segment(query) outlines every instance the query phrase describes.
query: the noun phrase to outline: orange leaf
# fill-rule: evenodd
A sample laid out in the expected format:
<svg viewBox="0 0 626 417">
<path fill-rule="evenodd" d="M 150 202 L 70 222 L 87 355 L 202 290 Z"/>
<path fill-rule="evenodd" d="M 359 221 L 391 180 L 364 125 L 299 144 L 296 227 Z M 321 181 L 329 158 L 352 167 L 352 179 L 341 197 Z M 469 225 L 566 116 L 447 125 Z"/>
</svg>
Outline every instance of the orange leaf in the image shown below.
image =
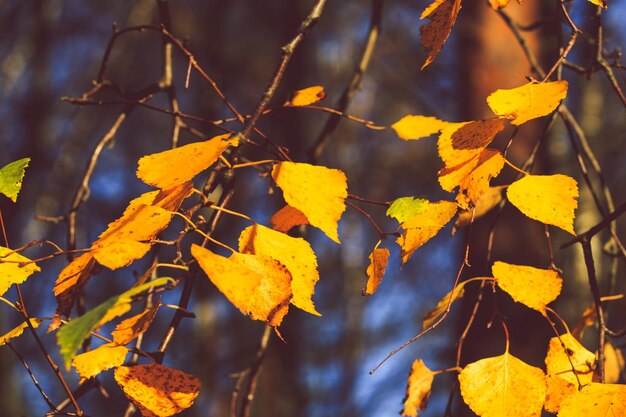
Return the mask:
<svg viewBox="0 0 626 417">
<path fill-rule="evenodd" d="M 438 152 L 444 163 L 445 167 L 450 168 L 457 166 L 480 155 L 483 151 L 493 140 L 498 133 L 504 129 L 505 125 L 504 121 L 500 119 L 489 119 L 460 123 L 451 123 L 443 129 L 438 141 Z"/>
<path fill-rule="evenodd" d="M 308 220 L 304 214 L 299 210 L 295 208 L 288 205 L 286 205 L 274 214 L 270 220 L 274 230 L 286 233 L 294 227 L 309 224 Z"/>
<path fill-rule="evenodd" d="M 109 343 L 101 346 L 95 349 L 75 356 L 72 363 L 78 373 L 85 379 L 91 378 L 97 375 L 101 372 L 123 364 L 127 355 L 128 351 L 127 347 L 117 345 L 113 343 Z"/>
<path fill-rule="evenodd" d="M 304 163 L 282 162 L 275 165 L 272 170 L 272 177 L 278 186 L 282 189 L 285 200 L 289 205 L 301 211 L 313 226 L 318 227 L 330 238 L 340 244 L 337 232 L 338 222 L 345 209 L 345 199 L 347 195 L 347 179 L 343 171 Z"/>
<path fill-rule="evenodd" d="M 489 0 L 489 2 L 492 8 L 496 10 L 502 9 L 503 8 L 507 6 L 510 1 L 511 0 Z"/>
<path fill-rule="evenodd" d="M 273 258 L 286 267 L 292 275 L 292 281 L 291 285 L 293 296 L 291 303 L 301 309 L 315 315 L 320 315 L 316 310 L 312 300 L 316 283 L 319 279 L 317 268 L 317 259 L 309 243 L 301 238 L 296 238 L 260 225 L 256 224 L 243 230 L 239 238 L 239 251 L 243 253 L 249 253 Z"/>
<path fill-rule="evenodd" d="M 607 1 L 605 0 L 588 0 L 589 2 L 593 4 L 601 7 L 605 9 L 609 6 L 607 6 Z"/>
<path fill-rule="evenodd" d="M 427 137 L 439 132 L 450 123 L 442 121 L 434 117 L 430 117 L 417 115 L 407 115 L 393 124 L 391 127 L 402 140 L 416 140 Z"/>
<path fill-rule="evenodd" d="M 496 357 L 487 358 L 468 364 L 459 375 L 459 380 L 462 397 L 467 405 L 477 414 L 482 417 L 536 417 L 540 416 L 546 393 L 545 375 L 541 369 L 529 365 L 506 352 L 504 354 Z"/>
<path fill-rule="evenodd" d="M 424 316 L 422 324 L 422 329 L 424 330 L 428 328 L 438 320 L 445 312 L 449 305 L 462 298 L 464 294 L 464 286 L 466 282 L 465 281 L 460 283 L 452 290 L 442 297 L 437 304 L 434 309 L 431 310 Z"/>
<path fill-rule="evenodd" d="M 430 22 L 420 27 L 421 43 L 427 53 L 427 58 L 421 69 L 422 70 L 432 62 L 443 46 L 449 35 L 458 13 L 461 7 L 461 0 L 436 0 L 426 8 L 419 19 L 429 18 Z"/>
<path fill-rule="evenodd" d="M 498 90 L 491 94 L 487 99 L 487 103 L 494 113 L 499 116 L 510 119 L 513 125 L 520 125 L 529 120 L 547 115 L 556 110 L 562 100 L 567 96 L 568 84 L 565 80 L 542 83 L 535 83 L 531 82 L 520 87 L 506 90 Z"/>
<path fill-rule="evenodd" d="M 145 156 L 138 161 L 137 177 L 148 184 L 161 189 L 167 189 L 189 181 L 199 173 L 210 167 L 229 146 L 238 146 L 238 138 L 225 133 L 203 142 L 192 143 L 184 146 Z"/>
<path fill-rule="evenodd" d="M 291 285 L 291 273 L 279 262 L 267 256 L 237 253 L 233 253 L 230 258 L 225 258 L 195 244 L 191 248 L 192 254 L 209 278 L 224 295 L 243 313 L 256 320 L 261 320 L 275 327 L 280 325 L 288 310 L 288 305 L 292 296 Z"/>
<path fill-rule="evenodd" d="M 160 305 L 157 301 L 151 308 L 146 310 L 139 314 L 124 320 L 118 324 L 112 334 L 114 342 L 120 345 L 125 345 L 129 343 L 134 339 L 147 330 L 156 315 L 156 314 Z"/>
<path fill-rule="evenodd" d="M 510 295 L 514 300 L 540 312 L 545 316 L 546 314 L 546 306 L 557 298 L 561 291 L 562 283 L 562 279 L 556 271 L 540 269 L 529 266 L 514 265 L 498 261 L 492 265 L 492 272 L 499 287 Z"/>
<path fill-rule="evenodd" d="M 550 339 L 547 355 L 545 359 L 547 378 L 547 396 L 544 406 L 547 411 L 555 413 L 559 410 L 564 399 L 578 391 L 579 384 L 586 385 L 592 382 L 593 374 L 592 368 L 595 361 L 595 355 L 586 349 L 568 332 L 559 336 Z M 573 363 L 576 375 L 572 370 Z"/>
<path fill-rule="evenodd" d="M 419 415 L 418 410 L 423 411 L 425 410 L 430 396 L 432 383 L 435 375 L 424 363 L 421 359 L 419 359 L 414 361 L 411 370 L 409 374 L 405 400 L 404 403 L 404 409 L 402 412 L 402 416 L 407 416 L 416 417 Z"/>
<path fill-rule="evenodd" d="M 57 312 L 48 331 L 54 330 L 61 324 L 59 315 L 68 317 L 76 299 L 80 294 L 91 276 L 93 270 L 96 265 L 96 261 L 91 253 L 85 253 L 72 261 L 61 271 L 56 281 L 54 288 L 54 293 L 58 302 Z"/>
<path fill-rule="evenodd" d="M 529 218 L 551 225 L 556 226 L 574 235 L 574 212 L 577 207 L 578 189 L 577 182 L 571 177 L 560 174 L 555 175 L 528 175 L 515 182 L 508 187 L 507 196 L 510 202 Z"/>
<path fill-rule="evenodd" d="M 284 104 L 287 106 L 307 106 L 315 103 L 325 98 L 326 94 L 322 86 L 313 86 L 293 92 L 289 100 Z"/>
<path fill-rule="evenodd" d="M 366 270 L 366 274 L 368 278 L 365 289 L 362 292 L 363 295 L 371 295 L 375 293 L 382 280 L 388 263 L 388 259 L 390 255 L 389 250 L 385 248 L 375 248 L 369 257 L 370 263 Z"/>
<path fill-rule="evenodd" d="M 138 408 L 144 417 L 168 417 L 177 414 L 191 406 L 199 393 L 201 385 L 199 379 L 181 371 L 158 364 L 149 364 L 147 365 L 139 365 L 131 367 L 121 366 L 115 369 L 115 379 L 125 394 Z"/>
<path fill-rule="evenodd" d="M 567 398 L 563 402 L 558 417 L 617 417 L 626 416 L 626 385 L 620 384 L 611 384 L 591 383 Z"/>
<path fill-rule="evenodd" d="M 489 187 L 478 200 L 473 210 L 473 215 L 474 221 L 486 215 L 502 201 L 502 187 Z M 454 228 L 456 229 L 465 227 L 469 225 L 472 219 L 472 210 L 465 210 L 460 212 L 455 222 Z"/>
</svg>

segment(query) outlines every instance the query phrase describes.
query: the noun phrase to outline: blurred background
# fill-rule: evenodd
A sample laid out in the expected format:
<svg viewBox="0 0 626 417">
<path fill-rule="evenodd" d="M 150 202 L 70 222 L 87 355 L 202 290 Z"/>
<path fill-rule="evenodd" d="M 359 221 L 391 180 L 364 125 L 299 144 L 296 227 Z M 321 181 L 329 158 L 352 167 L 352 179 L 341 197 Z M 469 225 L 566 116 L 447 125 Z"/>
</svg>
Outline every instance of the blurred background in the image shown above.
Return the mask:
<svg viewBox="0 0 626 417">
<path fill-rule="evenodd" d="M 421 357 L 432 370 L 454 367 L 458 340 L 477 297 L 472 289 L 438 328 L 396 355 L 371 376 L 368 372 L 392 350 L 419 332 L 422 318 L 451 287 L 462 260 L 467 234 L 464 229 L 452 236 L 450 224 L 400 268 L 399 249 L 391 238 L 382 242 L 393 254 L 383 282 L 376 295 L 362 297 L 369 254 L 379 239 L 375 229 L 363 215 L 349 207 L 339 224 L 340 246 L 313 229 L 307 235 L 318 256 L 320 278 L 314 299 L 321 318 L 292 308 L 280 330 L 286 342 L 271 338 L 251 416 L 394 416 L 401 410 L 408 372 L 414 359 Z M 12 248 L 45 238 L 66 247 L 66 225 L 40 221 L 34 217 L 66 215 L 94 147 L 112 126 L 125 105 L 77 106 L 60 99 L 80 96 L 93 87 L 114 22 L 119 29 L 136 25 L 161 25 L 157 1 L 0 1 L 0 166 L 23 157 L 32 158 L 17 205 L 2 197 L 0 205 Z M 533 73 L 512 33 L 485 1 L 466 0 L 446 45 L 432 65 L 419 71 L 426 57 L 419 43 L 419 14 L 429 4 L 422 0 L 329 0 L 318 24 L 308 33 L 296 51 L 271 105 L 283 104 L 291 91 L 321 84 L 329 96 L 321 103 L 333 108 L 352 77 L 368 37 L 373 13 L 380 22 L 380 34 L 361 84 L 348 107 L 348 113 L 387 126 L 410 113 L 457 121 L 491 117 L 485 98 L 496 89 L 522 86 Z M 310 0 L 243 1 L 179 0 L 170 2 L 171 31 L 179 37 L 236 108 L 245 115 L 253 111 L 280 58 L 280 47 L 289 41 L 314 3 Z M 226 416 L 235 381 L 232 377 L 253 362 L 264 326 L 243 316 L 203 277 L 195 285 L 190 308 L 197 318 L 184 320 L 163 363 L 198 376 L 204 384 L 200 396 L 184 416 Z M 435 200 L 454 198 L 439 188 L 436 175 L 441 166 L 434 138 L 404 143 L 391 130 L 375 131 L 342 119 L 316 161 L 321 165 L 341 169 L 347 174 L 350 193 L 370 200 L 389 201 L 402 196 L 417 196 Z M 88 247 L 133 197 L 150 189 L 134 176 L 139 157 L 171 147 L 173 117 L 137 106 L 121 124 L 113 142 L 104 149 L 89 185 L 91 194 L 77 216 L 77 247 Z M 602 71 L 581 75 L 566 68 L 562 74 L 571 84 L 566 103 L 583 128 L 618 205 L 625 201 L 626 159 L 626 111 Z M 464 345 L 462 363 L 503 353 L 504 341 L 500 326 L 487 327 L 496 306 L 509 325 L 513 355 L 541 368 L 551 330 L 540 315 L 513 303 L 505 294 L 489 292 Z M 582 232 L 602 219 L 585 184 L 564 125 L 559 118 L 544 136 L 545 118 L 522 125 L 507 156 L 520 167 L 541 139 L 533 173 L 566 173 L 580 180 L 581 191 L 575 229 Z M 140 90 L 162 78 L 162 37 L 156 32 L 134 32 L 120 38 L 110 56 L 105 78 L 126 92 Z M 549 261 L 543 225 L 529 220 L 508 204 L 497 218 L 492 259 L 547 268 Z M 521 32 L 545 69 L 550 67 L 569 36 L 566 26 L 559 23 L 555 1 L 528 0 L 522 5 L 513 2 L 504 10 L 522 25 L 539 22 Z M 311 109 L 283 109 L 262 118 L 257 125 L 272 141 L 286 147 L 294 161 L 306 161 L 329 115 Z M 0 414 L 8 416 L 41 416 L 48 410 L 16 356 L 6 347 L 0 348 Z M 555 307 L 572 327 L 584 309 L 592 303 L 580 248 L 557 249 L 569 236 L 551 227 L 557 265 L 564 270 L 564 290 Z M 207 83 L 193 71 L 186 89 L 187 58 L 177 49 L 173 50 L 173 80 L 182 112 L 214 121 L 232 116 Z M 232 208 L 265 225 L 282 203 L 279 195 L 268 195 L 268 180 L 251 169 L 238 171 Z M 66 260 L 62 256 L 39 264 L 43 268 L 22 287 L 30 315 L 49 318 L 57 308 L 51 289 Z M 87 309 L 128 288 L 150 263 L 146 258 L 118 271 L 104 271 L 92 278 L 84 294 Z M 78 401 L 90 416 L 124 415 L 127 402 L 108 371 L 98 377 L 111 398 L 93 388 Z M 590 37 L 582 36 L 567 60 L 586 68 L 592 60 L 596 8 L 582 0 L 570 4 L 575 21 Z M 30 335 L 26 334 L 14 342 L 55 404 L 64 400 L 65 395 Z M 475 223 L 471 233 L 470 262 L 465 278 L 491 275 L 485 255 L 487 237 L 496 217 L 489 215 Z M 605 50 L 609 53 L 626 44 L 626 3 L 613 0 L 603 15 Z M 594 239 L 594 253 L 602 290 L 606 293 L 611 272 L 617 277 L 612 293 L 624 292 L 624 269 L 602 251 L 609 237 L 603 233 Z M 426 416 L 443 416 L 454 378 L 449 374 L 437 376 Z M 174 312 L 163 308 L 144 339 L 144 350 L 156 349 Z M 233 247 L 245 223 L 228 216 L 218 226 L 215 237 Z M 384 215 L 384 208 L 359 203 L 387 232 L 398 226 Z M 0 335 L 20 322 L 19 315 L 3 304 L 0 308 Z M 609 323 L 612 328 L 624 328 L 625 301 L 611 303 Z M 54 335 L 39 331 L 54 359 L 61 364 Z M 208 138 L 221 132 L 205 122 L 187 122 Z M 155 107 L 169 108 L 167 95 L 159 92 L 147 101 Z M 517 174 L 506 167 L 494 184 L 509 184 Z M 32 259 L 49 253 L 51 246 L 28 249 L 24 254 Z M 452 404 L 453 415 L 472 415 L 456 397 Z M 512 132 L 507 129 L 493 144 L 503 150 Z M 180 132 L 180 145 L 200 140 L 186 131 Z M 163 303 L 178 303 L 179 289 L 164 296 Z M 585 344 L 594 350 L 594 331 L 586 332 Z M 250 159 L 266 159 L 268 154 L 246 151 Z M 74 388 L 79 378 L 73 370 L 66 374 Z M 181 223 L 174 222 L 166 236 L 174 237 Z M 626 86 L 623 70 L 615 69 L 619 84 Z M 618 221 L 618 235 L 624 236 L 625 220 Z M 97 97 L 104 100 L 120 99 L 112 93 Z M 200 187 L 207 175 L 200 175 L 195 185 Z M 13 288 L 4 297 L 16 299 Z"/>
</svg>

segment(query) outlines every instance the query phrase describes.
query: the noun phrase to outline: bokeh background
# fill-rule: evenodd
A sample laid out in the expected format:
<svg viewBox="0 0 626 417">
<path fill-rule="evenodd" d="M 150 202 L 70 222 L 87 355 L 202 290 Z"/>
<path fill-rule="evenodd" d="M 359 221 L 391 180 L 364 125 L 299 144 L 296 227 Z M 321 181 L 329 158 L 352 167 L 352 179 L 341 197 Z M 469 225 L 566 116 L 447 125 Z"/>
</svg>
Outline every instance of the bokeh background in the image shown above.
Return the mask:
<svg viewBox="0 0 626 417">
<path fill-rule="evenodd" d="M 368 256 L 379 238 L 366 218 L 349 207 L 340 223 L 341 246 L 314 230 L 306 232 L 318 256 L 321 277 L 314 300 L 322 318 L 292 309 L 280 330 L 286 342 L 271 338 L 252 416 L 394 416 L 401 410 L 407 375 L 413 359 L 422 358 L 432 370 L 454 366 L 457 340 L 475 300 L 475 290 L 456 306 L 443 325 L 392 358 L 371 376 L 368 372 L 390 351 L 420 331 L 422 318 L 450 288 L 463 257 L 466 231 L 452 235 L 449 225 L 400 268 L 397 246 L 390 238 L 382 243 L 392 251 L 392 260 L 380 289 L 371 297 L 361 296 Z M 12 247 L 45 238 L 65 246 L 66 225 L 39 221 L 34 216 L 61 216 L 67 212 L 93 148 L 121 112 L 122 105 L 78 106 L 62 101 L 61 97 L 78 97 L 92 87 L 115 22 L 119 28 L 145 24 L 160 25 L 157 1 L 0 0 L 0 166 L 23 157 L 32 158 L 17 204 L 0 203 Z M 381 32 L 363 82 L 349 106 L 349 113 L 387 126 L 408 114 L 422 114 L 456 122 L 491 116 L 484 100 L 494 90 L 522 85 L 532 73 L 516 41 L 497 14 L 483 1 L 465 0 L 457 22 L 441 54 L 425 71 L 419 70 L 426 57 L 419 43 L 419 15 L 426 1 L 388 0 L 382 2 Z M 240 112 L 251 113 L 280 59 L 280 47 L 290 39 L 314 2 L 310 0 L 241 1 L 179 0 L 170 2 L 171 27 Z M 226 416 L 236 374 L 253 362 L 264 326 L 241 315 L 205 278 L 195 284 L 191 307 L 197 318 L 184 320 L 163 363 L 196 375 L 203 381 L 202 393 L 185 416 Z M 433 138 L 404 143 L 391 131 L 374 131 L 342 119 L 319 159 L 319 164 L 344 170 L 349 178 L 349 193 L 384 202 L 403 196 L 419 196 L 435 200 L 453 198 L 438 187 L 437 172 L 441 167 Z M 90 184 L 90 196 L 78 215 L 78 247 L 88 247 L 132 198 L 149 189 L 134 175 L 139 157 L 170 147 L 173 122 L 171 116 L 137 107 L 120 127 L 113 145 L 104 150 Z M 272 104 L 281 104 L 292 90 L 322 84 L 328 95 L 324 103 L 332 108 L 351 78 L 368 35 L 373 3 L 366 0 L 329 1 L 322 17 L 296 51 Z M 626 200 L 623 184 L 626 178 L 626 112 L 602 72 L 583 75 L 564 69 L 564 77 L 571 82 L 567 102 L 586 133 L 617 203 Z M 487 328 L 497 299 L 499 312 L 508 318 L 513 354 L 541 368 L 551 330 L 539 315 L 516 306 L 504 294 L 489 295 L 465 344 L 464 362 L 502 353 L 505 344 L 500 327 Z M 105 77 L 126 91 L 138 90 L 160 79 L 162 68 L 162 38 L 156 33 L 132 33 L 115 45 Z M 541 136 L 536 173 L 566 173 L 583 181 L 563 123 L 558 119 L 547 136 L 541 137 L 544 119 L 523 125 L 508 155 L 520 167 Z M 545 267 L 550 265 L 542 227 L 507 205 L 497 223 L 493 259 Z M 329 115 L 309 109 L 285 109 L 266 116 L 257 124 L 273 141 L 288 148 L 294 161 L 303 161 Z M 0 349 L 0 415 L 39 416 L 48 411 L 17 358 L 5 347 Z M 546 68 L 558 57 L 560 24 L 555 17 L 557 1 L 530 0 L 521 5 L 513 2 L 505 9 L 522 24 L 540 21 L 535 29 L 522 32 Z M 580 248 L 557 249 L 569 236 L 552 229 L 557 265 L 564 270 L 565 290 L 555 306 L 572 326 L 591 300 Z M 175 49 L 173 74 L 182 112 L 213 120 L 232 116 L 206 83 L 194 72 L 186 89 L 187 59 Z M 268 181 L 252 169 L 237 172 L 236 195 L 230 207 L 264 224 L 281 205 L 280 195 L 268 196 Z M 41 263 L 42 270 L 22 287 L 30 314 L 47 318 L 55 312 L 52 284 L 67 261 L 61 257 Z M 149 262 L 144 259 L 114 273 L 106 270 L 91 279 L 85 295 L 87 309 L 129 287 Z M 99 377 L 110 399 L 94 388 L 79 400 L 90 416 L 123 415 L 128 404 L 108 371 Z M 53 402 L 60 403 L 65 395 L 28 333 L 15 342 Z M 613 0 L 603 18 L 606 52 L 626 46 L 626 4 Z M 473 226 L 468 277 L 490 275 L 490 265 L 485 264 L 486 236 L 495 219 L 489 215 Z M 426 416 L 443 416 L 453 379 L 450 374 L 437 377 Z M 601 219 L 586 187 L 582 187 L 575 229 L 582 232 Z M 595 7 L 582 0 L 574 0 L 571 12 L 580 28 L 593 35 Z M 608 236 L 600 235 L 593 242 L 602 289 L 606 289 L 612 259 L 601 251 Z M 173 312 L 162 308 L 144 343 L 144 350 L 157 347 Z M 245 223 L 226 217 L 218 227 L 216 237 L 232 246 Z M 568 59 L 586 68 L 591 61 L 592 47 L 584 36 Z M 378 206 L 362 205 L 387 232 L 397 227 Z M 0 334 L 19 323 L 19 315 L 0 305 Z M 622 328 L 626 303 L 617 300 L 611 307 L 610 325 Z M 60 364 L 53 334 L 40 331 L 45 344 Z M 207 124 L 188 122 L 208 138 L 221 133 Z M 618 268 L 616 293 L 624 290 L 624 263 Z M 50 253 L 49 245 L 24 252 L 32 258 Z M 159 93 L 148 102 L 167 109 L 167 96 Z M 515 178 L 514 171 L 506 169 L 496 183 L 507 184 Z M 457 398 L 453 403 L 454 415 L 471 415 Z M 493 144 L 502 149 L 512 132 L 506 131 Z M 162 301 L 175 304 L 180 296 L 177 289 Z M 181 144 L 199 140 L 186 132 L 181 132 Z M 66 375 L 75 387 L 79 377 L 71 370 Z M 618 81 L 625 87 L 624 71 L 616 70 Z M 594 348 L 593 330 L 588 332 L 587 346 Z M 250 158 L 267 158 L 266 154 L 246 153 Z M 618 221 L 619 232 L 624 237 L 624 220 Z M 5 297 L 16 298 L 12 289 Z"/>
</svg>

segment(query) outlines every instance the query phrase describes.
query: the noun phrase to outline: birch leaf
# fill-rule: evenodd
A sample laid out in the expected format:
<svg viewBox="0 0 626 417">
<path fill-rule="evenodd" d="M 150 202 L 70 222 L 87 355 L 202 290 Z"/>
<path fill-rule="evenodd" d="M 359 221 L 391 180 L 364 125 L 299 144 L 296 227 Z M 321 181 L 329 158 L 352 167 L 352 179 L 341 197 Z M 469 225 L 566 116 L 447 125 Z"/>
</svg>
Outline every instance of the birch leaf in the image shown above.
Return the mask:
<svg viewBox="0 0 626 417">
<path fill-rule="evenodd" d="M 388 263 L 388 259 L 390 255 L 389 250 L 385 248 L 375 248 L 369 257 L 370 263 L 366 270 L 367 280 L 365 289 L 362 292 L 363 295 L 370 295 L 374 294 L 382 281 Z"/>
<path fill-rule="evenodd" d="M 578 417 L 582 416 L 587 417 L 617 417 L 626 415 L 626 385 L 620 384 L 611 384 L 591 383 L 567 398 L 563 402 L 557 417 Z"/>
<path fill-rule="evenodd" d="M 0 246 L 0 296 L 4 295 L 9 288 L 14 284 L 21 284 L 32 274 L 41 270 L 36 264 L 26 257 L 8 248 Z"/>
<path fill-rule="evenodd" d="M 435 374 L 424 363 L 421 359 L 419 359 L 414 361 L 411 370 L 409 374 L 405 400 L 404 403 L 404 408 L 401 415 L 415 417 L 419 416 L 418 410 L 421 411 L 425 410 L 430 396 L 433 379 Z"/>
<path fill-rule="evenodd" d="M 293 92 L 289 100 L 284 104 L 287 106 L 307 106 L 315 103 L 325 98 L 326 94 L 322 86 L 313 86 Z"/>
<path fill-rule="evenodd" d="M 432 135 L 441 131 L 441 130 L 450 123 L 438 119 L 434 117 L 415 115 L 407 115 L 393 124 L 391 127 L 402 140 L 418 140 Z"/>
<path fill-rule="evenodd" d="M 109 343 L 92 350 L 76 355 L 73 359 L 72 364 L 81 377 L 86 379 L 91 378 L 106 370 L 122 365 L 124 362 L 128 352 L 127 348 L 113 343 Z"/>
<path fill-rule="evenodd" d="M 10 163 L 1 168 L 0 169 L 0 194 L 4 194 L 15 203 L 22 186 L 22 183 L 26 168 L 30 162 L 30 158 L 24 158 Z"/>
<path fill-rule="evenodd" d="M 547 115 L 556 110 L 561 102 L 567 96 L 568 85 L 567 81 L 562 80 L 553 82 L 539 83 L 535 83 L 531 82 L 520 87 L 506 90 L 499 89 L 487 97 L 487 103 L 494 113 L 499 116 L 510 119 L 513 125 L 520 125 L 530 120 Z"/>
<path fill-rule="evenodd" d="M 461 0 L 436 0 L 426 8 L 419 19 L 429 18 L 430 22 L 420 27 L 421 43 L 427 54 L 427 58 L 421 69 L 422 70 L 432 62 L 442 48 L 449 35 L 454 24 L 459 11 L 461 7 Z"/>
</svg>

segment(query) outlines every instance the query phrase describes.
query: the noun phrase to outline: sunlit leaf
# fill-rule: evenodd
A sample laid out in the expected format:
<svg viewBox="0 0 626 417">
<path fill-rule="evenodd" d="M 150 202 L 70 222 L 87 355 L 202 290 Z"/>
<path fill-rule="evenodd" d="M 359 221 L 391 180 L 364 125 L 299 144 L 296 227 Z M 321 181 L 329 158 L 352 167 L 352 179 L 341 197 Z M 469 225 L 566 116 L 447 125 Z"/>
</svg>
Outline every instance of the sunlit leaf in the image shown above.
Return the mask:
<svg viewBox="0 0 626 417">
<path fill-rule="evenodd" d="M 143 157 L 138 161 L 137 177 L 148 184 L 161 189 L 167 189 L 189 181 L 198 174 L 211 166 L 229 146 L 238 146 L 238 138 L 228 134 L 224 134 L 212 138 L 206 141 L 194 143 Z"/>
<path fill-rule="evenodd" d="M 1 168 L 0 169 L 0 194 L 3 194 L 9 198 L 14 202 L 16 202 L 18 194 L 21 189 L 26 167 L 30 161 L 30 158 L 24 158 L 10 163 Z"/>
<path fill-rule="evenodd" d="M 388 263 L 388 259 L 390 255 L 389 250 L 385 248 L 375 248 L 369 257 L 370 263 L 366 270 L 367 280 L 365 289 L 362 292 L 363 295 L 370 295 L 374 294 L 382 281 Z"/>
<path fill-rule="evenodd" d="M 274 230 L 286 233 L 294 227 L 309 224 L 308 220 L 304 214 L 299 210 L 295 208 L 288 205 L 286 205 L 274 214 L 270 220 Z"/>
<path fill-rule="evenodd" d="M 605 364 L 604 371 L 605 369 L 605 383 L 610 384 L 616 383 L 619 381 L 626 364 L 621 348 L 616 349 L 610 341 L 606 341 L 604 350 Z"/>
<path fill-rule="evenodd" d="M 154 363 L 156 364 L 140 365 L 130 367 L 122 366 L 116 368 L 114 373 L 115 379 L 125 394 L 138 408 L 144 417 L 168 417 L 177 414 L 190 407 L 199 393 L 201 386 L 199 379 L 184 372 Z"/>
<path fill-rule="evenodd" d="M 511 0 L 489 0 L 489 2 L 493 9 L 497 10 L 503 8 L 507 6 L 510 1 Z"/>
<path fill-rule="evenodd" d="M 438 119 L 434 117 L 415 115 L 407 115 L 393 124 L 391 127 L 402 140 L 416 140 L 430 136 L 441 131 L 441 130 L 450 123 Z"/>
<path fill-rule="evenodd" d="M 564 399 L 568 396 L 578 391 L 579 383 L 584 386 L 592 382 L 593 374 L 593 368 L 595 361 L 595 355 L 586 349 L 568 332 L 559 336 L 550 339 L 547 355 L 545 360 L 547 377 L 547 394 L 544 406 L 547 411 L 555 413 L 559 410 Z"/>
<path fill-rule="evenodd" d="M 438 301 L 437 305 L 424 316 L 422 324 L 422 329 L 426 329 L 433 325 L 444 313 L 447 309 L 449 305 L 462 298 L 464 294 L 464 288 L 465 282 L 461 282 L 452 290 L 445 295 Z"/>
<path fill-rule="evenodd" d="M 620 417 L 626 415 L 626 385 L 620 384 L 611 384 L 591 383 L 573 394 L 565 398 L 557 417 Z"/>
<path fill-rule="evenodd" d="M 228 258 L 216 254 L 207 249 L 194 244 L 191 249 L 192 254 L 209 278 L 222 293 L 243 313 L 254 319 L 263 321 L 274 327 L 279 326 L 288 311 L 288 305 L 292 297 L 291 282 L 291 275 L 284 265 L 269 256 L 248 254 L 234 253 Z"/>
<path fill-rule="evenodd" d="M 441 134 L 437 142 L 439 155 L 444 163 L 446 168 L 453 168 L 462 164 L 479 156 L 493 140 L 498 133 L 503 130 L 505 126 L 505 122 L 500 119 L 489 119 L 460 123 L 451 123 L 443 129 Z"/>
<path fill-rule="evenodd" d="M 319 274 L 317 270 L 317 259 L 309 243 L 305 239 L 292 237 L 283 233 L 273 230 L 261 225 L 256 224 L 243 230 L 239 238 L 239 251 L 243 253 L 249 253 L 264 256 L 268 256 L 278 261 L 288 269 L 292 276 L 292 288 L 293 296 L 291 303 L 301 309 L 315 315 L 320 315 L 316 310 L 312 300 L 315 289 L 315 285 L 319 279 Z"/>
<path fill-rule="evenodd" d="M 131 262 L 144 256 L 151 249 L 151 244 L 128 239 L 111 240 L 111 239 L 93 251 L 93 256 L 98 263 L 110 269 L 114 270 L 126 266 Z"/>
<path fill-rule="evenodd" d="M 72 261 L 61 271 L 55 283 L 54 290 L 58 305 L 55 317 L 48 331 L 52 331 L 60 326 L 61 322 L 60 315 L 68 317 L 77 297 L 82 293 L 84 287 L 89 279 L 96 264 L 96 261 L 91 253 L 85 253 Z"/>
<path fill-rule="evenodd" d="M 465 402 L 479 417 L 540 417 L 546 393 L 545 375 L 541 369 L 528 365 L 507 352 L 502 355 L 484 359 L 468 364 L 459 375 L 459 381 L 462 396 Z"/>
<path fill-rule="evenodd" d="M 447 39 L 454 24 L 458 13 L 461 7 L 461 0 L 436 0 L 427 7 L 421 15 L 420 19 L 428 18 L 430 22 L 420 27 L 421 43 L 427 54 L 427 58 L 421 69 L 423 69 L 431 63 L 439 52 Z"/>
<path fill-rule="evenodd" d="M 124 345 L 129 343 L 134 339 L 147 330 L 157 313 L 159 306 L 159 302 L 157 302 L 149 309 L 145 310 L 141 313 L 124 320 L 118 324 L 112 334 L 114 342 L 120 345 Z"/>
<path fill-rule="evenodd" d="M 562 280 L 557 271 L 549 269 L 540 269 L 529 266 L 515 265 L 497 261 L 492 265 L 492 272 L 499 287 L 506 292 L 517 302 L 519 302 L 546 315 L 546 306 L 557 298 L 561 291 L 562 284 Z"/>
<path fill-rule="evenodd" d="M 25 321 L 11 330 L 5 334 L 0 336 L 0 346 L 5 345 L 8 341 L 21 335 L 26 328 L 28 328 L 28 323 Z M 38 318 L 29 318 L 30 322 L 33 328 L 37 328 L 43 321 L 42 319 Z"/>
<path fill-rule="evenodd" d="M 339 170 L 304 163 L 282 162 L 275 165 L 272 170 L 272 177 L 278 186 L 282 189 L 285 200 L 289 205 L 301 211 L 312 225 L 319 228 L 330 238 L 340 244 L 337 231 L 339 219 L 345 210 L 345 199 L 347 195 L 347 180 L 345 174 Z"/>
<path fill-rule="evenodd" d="M 502 201 L 502 187 L 489 187 L 478 200 L 473 210 L 473 215 L 474 221 L 486 215 Z M 463 228 L 469 225 L 472 219 L 472 210 L 465 210 L 460 212 L 456 219 L 454 227 L 457 228 Z"/>
<path fill-rule="evenodd" d="M 416 417 L 419 415 L 419 411 L 425 410 L 431 393 L 431 388 L 434 377 L 434 372 L 427 367 L 421 359 L 419 359 L 414 361 L 411 370 L 409 374 L 405 400 L 404 401 L 404 408 L 401 415 L 406 416 Z"/>
<path fill-rule="evenodd" d="M 601 7 L 606 9 L 608 7 L 607 5 L 607 1 L 605 0 L 588 0 L 589 2 L 593 4 Z"/>
<path fill-rule="evenodd" d="M 284 104 L 287 106 L 307 106 L 315 103 L 325 98 L 326 94 L 322 86 L 313 86 L 293 92 L 289 100 Z"/>
<path fill-rule="evenodd" d="M 578 189 L 577 182 L 571 177 L 560 174 L 554 175 L 528 175 L 510 185 L 507 190 L 507 196 L 510 202 L 524 214 L 530 218 L 547 224 L 556 226 L 574 235 L 574 212 L 577 207 Z"/>
<path fill-rule="evenodd" d="M 81 377 L 87 379 L 95 376 L 104 371 L 123 364 L 128 352 L 128 348 L 112 343 L 100 346 L 97 348 L 74 356 L 72 364 Z"/>
<path fill-rule="evenodd" d="M 498 90 L 491 94 L 487 99 L 487 103 L 495 114 L 499 116 L 511 119 L 512 125 L 520 125 L 529 120 L 547 115 L 554 111 L 558 107 L 560 103 L 567 95 L 568 85 L 567 81 L 562 80 L 553 82 L 539 83 L 535 83 L 531 82 L 520 87 L 506 90 Z"/>
<path fill-rule="evenodd" d="M 35 272 L 39 272 L 40 268 L 36 264 L 26 257 L 8 248 L 0 246 L 0 296 L 4 295 L 9 288 L 14 284 L 22 284 L 31 275 Z"/>
</svg>

